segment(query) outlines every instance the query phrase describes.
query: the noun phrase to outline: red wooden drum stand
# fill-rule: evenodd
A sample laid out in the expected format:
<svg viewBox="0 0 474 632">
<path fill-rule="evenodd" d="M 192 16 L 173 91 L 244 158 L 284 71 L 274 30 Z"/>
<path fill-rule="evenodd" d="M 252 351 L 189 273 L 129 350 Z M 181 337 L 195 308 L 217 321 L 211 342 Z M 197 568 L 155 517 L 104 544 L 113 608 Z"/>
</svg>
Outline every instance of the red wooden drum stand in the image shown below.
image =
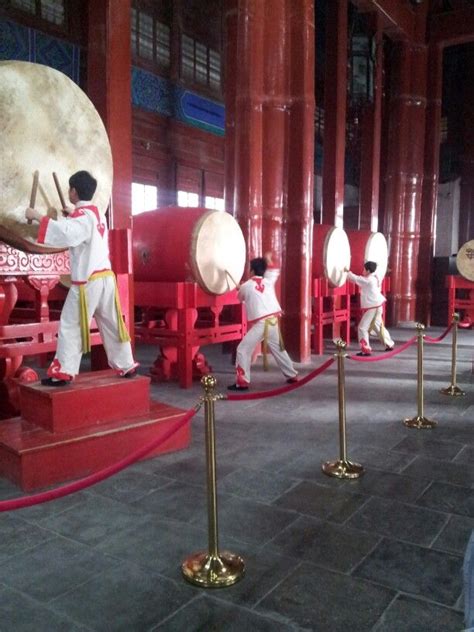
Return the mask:
<svg viewBox="0 0 474 632">
<path fill-rule="evenodd" d="M 181 388 L 189 388 L 194 378 L 199 378 L 211 370 L 203 354 L 199 352 L 201 346 L 239 340 L 246 334 L 246 322 L 244 310 L 238 300 L 236 290 L 220 295 L 212 295 L 205 292 L 194 282 L 156 282 L 136 281 L 134 285 L 135 306 L 141 306 L 143 317 L 135 326 L 135 339 L 145 343 L 159 345 L 160 351 L 150 371 L 153 381 L 178 380 Z"/>
<path fill-rule="evenodd" d="M 462 276 L 456 275 L 447 275 L 445 284 L 448 289 L 448 312 L 447 323 L 450 323 L 454 312 L 460 313 L 460 320 L 461 324 L 472 326 L 474 322 L 474 282 L 467 279 Z"/>
</svg>

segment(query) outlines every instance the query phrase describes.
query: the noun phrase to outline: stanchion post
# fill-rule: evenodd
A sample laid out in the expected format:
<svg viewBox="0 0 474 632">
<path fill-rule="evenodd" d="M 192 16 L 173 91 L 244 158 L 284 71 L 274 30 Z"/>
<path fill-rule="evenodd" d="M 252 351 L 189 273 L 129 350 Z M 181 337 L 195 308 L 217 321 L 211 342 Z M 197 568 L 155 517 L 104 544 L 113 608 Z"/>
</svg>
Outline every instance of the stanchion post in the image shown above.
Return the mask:
<svg viewBox="0 0 474 632">
<path fill-rule="evenodd" d="M 337 351 L 336 355 L 338 367 L 338 391 L 339 413 L 339 432 L 340 454 L 340 459 L 332 462 L 329 461 L 322 464 L 322 471 L 329 476 L 345 479 L 355 479 L 360 477 L 364 472 L 363 466 L 357 463 L 350 462 L 347 457 L 346 417 L 345 394 L 345 380 L 344 359 L 347 355 L 345 351 L 347 344 L 342 340 L 336 340 Z"/>
<path fill-rule="evenodd" d="M 437 424 L 437 422 L 429 419 L 424 416 L 424 396 L 423 392 L 424 388 L 423 371 L 423 346 L 425 326 L 418 322 L 416 326 L 417 330 L 417 405 L 418 409 L 417 416 L 410 418 L 406 418 L 403 422 L 407 427 L 421 429 L 429 429 L 434 428 Z"/>
<path fill-rule="evenodd" d="M 215 401 L 223 397 L 214 392 L 217 381 L 213 375 L 206 375 L 201 380 L 205 393 L 202 398 L 205 410 L 206 439 L 207 481 L 208 505 L 208 551 L 194 553 L 184 561 L 181 568 L 184 578 L 191 583 L 206 588 L 216 588 L 230 586 L 242 578 L 245 572 L 245 565 L 241 557 L 227 551 L 219 552 L 218 537 L 218 522 L 216 476 L 215 413 L 214 409 Z"/>
<path fill-rule="evenodd" d="M 456 366 L 457 362 L 457 342 L 458 324 L 460 319 L 459 314 L 453 312 L 452 321 L 452 354 L 451 377 L 451 382 L 450 386 L 440 390 L 440 393 L 446 395 L 456 397 L 464 396 L 465 392 L 456 384 L 457 378 L 456 376 L 457 370 Z"/>
</svg>

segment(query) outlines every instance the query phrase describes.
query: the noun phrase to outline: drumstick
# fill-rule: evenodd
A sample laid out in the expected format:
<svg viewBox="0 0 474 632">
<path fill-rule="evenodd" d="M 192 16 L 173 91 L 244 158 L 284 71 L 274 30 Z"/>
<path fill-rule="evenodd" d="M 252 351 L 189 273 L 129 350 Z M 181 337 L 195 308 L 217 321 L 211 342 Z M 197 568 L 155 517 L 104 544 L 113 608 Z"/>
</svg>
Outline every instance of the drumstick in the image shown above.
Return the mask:
<svg viewBox="0 0 474 632">
<path fill-rule="evenodd" d="M 32 191 L 31 189 L 30 202 L 29 207 L 33 209 L 35 205 L 38 186 L 39 180 L 39 172 L 37 169 L 34 173 L 33 178 Z M 28 218 L 27 222 L 28 224 L 32 224 L 32 220 Z"/>
<path fill-rule="evenodd" d="M 235 280 L 230 273 L 226 270 L 225 269 L 225 273 L 230 279 L 234 284 L 235 288 L 239 287 Z"/>
<path fill-rule="evenodd" d="M 52 174 L 58 194 L 59 198 L 60 198 L 61 208 L 64 209 L 66 208 L 66 204 L 60 185 L 59 180 L 56 173 L 54 171 Z"/>
</svg>

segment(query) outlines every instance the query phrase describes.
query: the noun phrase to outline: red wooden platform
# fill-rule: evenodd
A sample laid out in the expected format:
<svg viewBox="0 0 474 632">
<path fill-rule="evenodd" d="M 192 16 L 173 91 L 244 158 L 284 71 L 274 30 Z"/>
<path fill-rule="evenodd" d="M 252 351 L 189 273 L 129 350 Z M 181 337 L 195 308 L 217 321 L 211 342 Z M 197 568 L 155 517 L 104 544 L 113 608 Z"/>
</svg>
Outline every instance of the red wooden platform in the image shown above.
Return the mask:
<svg viewBox="0 0 474 632">
<path fill-rule="evenodd" d="M 20 385 L 20 400 L 21 416 L 9 419 L 0 423 L 0 475 L 12 481 L 27 491 L 85 476 L 114 463 L 166 432 L 185 411 L 159 402 L 149 401 L 149 377 L 141 376 L 131 379 L 120 378 L 111 370 L 80 374 L 72 385 L 60 388 L 45 387 L 38 383 Z M 153 455 L 187 448 L 190 440 L 190 423 L 155 450 Z"/>
</svg>

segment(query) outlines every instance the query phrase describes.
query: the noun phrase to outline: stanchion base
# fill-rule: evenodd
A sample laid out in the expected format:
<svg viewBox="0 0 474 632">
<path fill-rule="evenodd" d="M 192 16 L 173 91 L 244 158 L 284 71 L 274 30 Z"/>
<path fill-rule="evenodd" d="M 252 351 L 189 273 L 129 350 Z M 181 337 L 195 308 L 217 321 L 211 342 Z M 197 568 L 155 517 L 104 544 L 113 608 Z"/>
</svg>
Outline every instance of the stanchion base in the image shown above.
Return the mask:
<svg viewBox="0 0 474 632">
<path fill-rule="evenodd" d="M 329 476 L 340 478 L 354 479 L 358 478 L 364 474 L 364 470 L 363 466 L 357 463 L 353 463 L 347 460 L 339 460 L 332 462 L 326 462 L 321 466 L 324 473 Z"/>
<path fill-rule="evenodd" d="M 191 583 L 206 588 L 217 588 L 231 586 L 242 578 L 245 572 L 245 565 L 243 559 L 239 556 L 227 551 L 223 551 L 217 556 L 211 555 L 207 552 L 200 552 L 193 554 L 184 561 L 181 567 L 184 578 Z"/>
<path fill-rule="evenodd" d="M 464 396 L 465 392 L 460 388 L 456 385 L 451 384 L 449 387 L 440 390 L 440 393 L 449 396 L 457 397 Z"/>
<path fill-rule="evenodd" d="M 411 428 L 424 429 L 430 429 L 436 427 L 438 424 L 438 422 L 425 417 L 417 416 L 413 418 L 408 418 L 403 421 L 404 425 Z"/>
</svg>

